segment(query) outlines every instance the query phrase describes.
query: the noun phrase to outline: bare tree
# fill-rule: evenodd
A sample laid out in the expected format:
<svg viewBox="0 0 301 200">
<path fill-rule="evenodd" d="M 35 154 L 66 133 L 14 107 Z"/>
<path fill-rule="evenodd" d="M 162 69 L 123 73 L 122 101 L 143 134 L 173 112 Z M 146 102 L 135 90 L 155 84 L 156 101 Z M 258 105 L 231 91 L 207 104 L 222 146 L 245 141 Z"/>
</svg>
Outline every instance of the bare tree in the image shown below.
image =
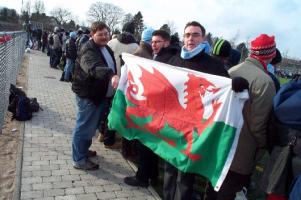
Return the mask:
<svg viewBox="0 0 301 200">
<path fill-rule="evenodd" d="M 92 21 L 101 21 L 106 23 L 112 32 L 114 30 L 116 26 L 120 23 L 123 17 L 124 12 L 123 11 L 120 7 L 116 6 L 113 4 L 100 2 L 96 2 L 91 5 L 89 10 L 88 11 L 89 20 Z"/>
<path fill-rule="evenodd" d="M 33 6 L 33 11 L 36 13 L 40 13 L 38 14 L 45 13 L 45 7 L 44 2 L 40 0 L 36 0 Z"/>
<path fill-rule="evenodd" d="M 26 2 L 24 6 L 23 7 L 23 2 L 22 0 L 22 5 L 23 9 L 22 7 L 22 12 L 26 12 L 30 17 L 31 13 L 31 1 L 29 0 L 27 1 Z"/>
<path fill-rule="evenodd" d="M 126 16 L 125 14 L 122 22 L 122 26 L 123 25 L 127 23 L 132 21 L 134 17 L 131 13 L 127 13 Z"/>
<path fill-rule="evenodd" d="M 72 19 L 72 13 L 69 11 L 65 9 L 57 7 L 58 8 L 54 8 L 51 12 L 52 17 L 53 16 L 56 21 L 58 25 L 62 25 L 66 23 Z"/>
</svg>

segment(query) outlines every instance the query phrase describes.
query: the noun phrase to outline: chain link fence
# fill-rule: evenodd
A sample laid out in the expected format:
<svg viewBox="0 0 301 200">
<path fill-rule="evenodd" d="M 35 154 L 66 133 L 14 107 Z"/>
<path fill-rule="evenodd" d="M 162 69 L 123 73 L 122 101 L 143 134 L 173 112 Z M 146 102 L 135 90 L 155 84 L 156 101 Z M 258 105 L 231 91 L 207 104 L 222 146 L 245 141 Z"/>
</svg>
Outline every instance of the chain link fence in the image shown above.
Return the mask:
<svg viewBox="0 0 301 200">
<path fill-rule="evenodd" d="M 17 77 L 22 61 L 25 50 L 27 38 L 27 33 L 19 31 L 17 32 L 0 32 L 0 94 L 1 98 L 0 99 L 0 133 L 1 133 L 4 120 L 8 105 L 9 101 L 9 92 L 10 84 L 16 84 Z"/>
</svg>

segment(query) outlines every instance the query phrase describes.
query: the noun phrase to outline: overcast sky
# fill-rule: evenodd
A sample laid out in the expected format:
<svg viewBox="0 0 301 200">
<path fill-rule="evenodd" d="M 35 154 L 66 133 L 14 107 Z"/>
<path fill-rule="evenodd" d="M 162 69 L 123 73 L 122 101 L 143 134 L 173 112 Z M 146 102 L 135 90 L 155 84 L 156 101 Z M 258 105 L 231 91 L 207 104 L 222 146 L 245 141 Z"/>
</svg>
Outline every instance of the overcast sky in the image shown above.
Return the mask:
<svg viewBox="0 0 301 200">
<path fill-rule="evenodd" d="M 253 39 L 261 33 L 264 33 L 275 36 L 277 45 L 281 52 L 287 53 L 289 56 L 301 59 L 301 44 L 300 40 L 301 34 L 301 27 L 300 23 L 301 15 L 301 0 L 184 0 L 178 1 L 156 0 L 112 0 L 108 1 L 104 0 L 106 2 L 114 4 L 120 7 L 127 13 L 135 14 L 141 10 L 145 24 L 156 29 L 160 27 L 164 23 L 172 21 L 176 27 L 178 32 L 182 35 L 183 28 L 188 21 L 196 20 L 205 26 L 206 30 L 216 36 L 229 40 L 237 38 L 237 43 L 243 41 L 249 41 Z M 92 3 L 98 0 L 87 0 L 81 1 L 69 0 L 44 0 L 47 15 L 55 7 L 60 7 L 70 10 L 79 24 L 87 23 L 86 13 Z M 0 6 L 5 6 L 9 8 L 13 8 L 20 12 L 22 3 L 22 0 L 1 0 Z M 36 0 L 31 0 L 32 6 Z"/>
</svg>

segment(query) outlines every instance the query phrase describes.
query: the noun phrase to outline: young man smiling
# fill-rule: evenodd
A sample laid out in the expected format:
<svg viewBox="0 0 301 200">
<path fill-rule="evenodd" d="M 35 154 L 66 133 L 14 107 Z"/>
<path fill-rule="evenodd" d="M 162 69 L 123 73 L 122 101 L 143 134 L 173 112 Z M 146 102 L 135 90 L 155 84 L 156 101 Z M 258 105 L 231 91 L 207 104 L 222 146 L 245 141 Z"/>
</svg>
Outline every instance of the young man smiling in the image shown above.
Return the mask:
<svg viewBox="0 0 301 200">
<path fill-rule="evenodd" d="M 208 54 L 210 51 L 210 47 L 208 43 L 205 39 L 206 32 L 204 27 L 199 23 L 195 21 L 187 23 L 184 29 L 184 45 L 181 49 L 180 53 L 172 57 L 168 62 L 168 64 L 202 72 L 206 73 L 220 76 L 229 77 L 228 73 L 225 69 L 223 64 L 209 55 Z M 164 196 L 164 200 L 189 200 L 193 198 L 193 192 L 194 174 L 189 173 L 185 173 L 180 171 L 172 165 L 166 162 L 165 166 L 164 183 L 163 190 Z M 248 83 L 244 80 L 239 77 L 237 77 L 232 83 L 233 90 L 236 92 L 240 92 L 248 88 Z"/>
</svg>

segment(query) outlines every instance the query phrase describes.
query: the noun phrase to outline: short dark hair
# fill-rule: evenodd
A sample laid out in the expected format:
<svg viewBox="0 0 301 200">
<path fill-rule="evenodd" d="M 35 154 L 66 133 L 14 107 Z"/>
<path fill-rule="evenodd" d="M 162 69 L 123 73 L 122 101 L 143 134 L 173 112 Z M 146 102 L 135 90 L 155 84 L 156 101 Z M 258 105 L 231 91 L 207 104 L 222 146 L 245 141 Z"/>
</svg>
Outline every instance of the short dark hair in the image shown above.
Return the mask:
<svg viewBox="0 0 301 200">
<path fill-rule="evenodd" d="M 91 28 L 91 32 L 95 33 L 96 32 L 99 30 L 108 29 L 106 30 L 110 31 L 108 26 L 103 22 L 99 21 L 96 21 L 92 23 Z"/>
<path fill-rule="evenodd" d="M 185 25 L 184 32 L 185 30 L 188 26 L 195 26 L 200 27 L 202 34 L 203 38 L 205 36 L 206 32 L 205 28 L 198 22 L 196 21 L 193 21 L 189 22 Z"/>
<path fill-rule="evenodd" d="M 167 31 L 159 29 L 160 30 L 155 30 L 152 34 L 152 36 L 158 36 L 162 37 L 165 41 L 170 41 L 171 38 L 169 33 Z"/>
<path fill-rule="evenodd" d="M 272 59 L 271 63 L 272 65 L 279 64 L 282 60 L 282 56 L 279 50 L 276 48 L 276 54 L 274 58 Z"/>
</svg>

